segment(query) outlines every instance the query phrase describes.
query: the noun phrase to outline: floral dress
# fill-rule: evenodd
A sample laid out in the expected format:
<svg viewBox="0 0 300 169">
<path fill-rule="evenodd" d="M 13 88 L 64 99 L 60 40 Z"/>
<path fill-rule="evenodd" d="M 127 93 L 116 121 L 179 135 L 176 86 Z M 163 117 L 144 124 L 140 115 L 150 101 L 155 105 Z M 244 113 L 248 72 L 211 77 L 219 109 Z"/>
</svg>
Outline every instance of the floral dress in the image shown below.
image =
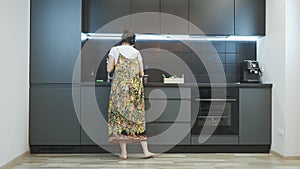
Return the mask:
<svg viewBox="0 0 300 169">
<path fill-rule="evenodd" d="M 144 95 L 144 90 L 142 82 L 139 76 L 139 67 L 138 58 L 131 59 L 127 58 L 120 53 L 115 68 L 113 81 L 111 87 L 109 102 L 108 115 L 108 129 L 109 137 L 108 141 L 114 143 L 121 141 L 132 142 L 141 141 L 145 141 L 147 138 L 145 131 L 146 131 L 145 118 Z"/>
</svg>

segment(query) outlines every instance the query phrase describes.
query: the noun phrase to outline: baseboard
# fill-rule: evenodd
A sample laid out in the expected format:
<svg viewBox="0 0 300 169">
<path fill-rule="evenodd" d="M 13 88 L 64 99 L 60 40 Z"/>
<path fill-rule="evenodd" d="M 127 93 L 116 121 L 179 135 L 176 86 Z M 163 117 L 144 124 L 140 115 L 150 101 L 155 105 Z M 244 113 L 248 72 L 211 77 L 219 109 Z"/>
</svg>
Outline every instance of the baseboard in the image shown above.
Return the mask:
<svg viewBox="0 0 300 169">
<path fill-rule="evenodd" d="M 270 145 L 217 145 L 177 145 L 167 151 L 163 151 L 168 147 L 172 147 L 171 145 L 167 146 L 157 145 L 149 145 L 149 149 L 154 152 L 161 153 L 269 153 L 270 151 Z M 104 149 L 98 146 L 94 145 L 89 145 L 83 146 L 82 144 L 81 148 L 81 152 L 79 153 L 106 153 L 108 152 Z M 141 151 L 140 146 L 138 145 L 128 145 L 127 149 L 128 148 L 131 152 L 136 151 Z M 109 146 L 105 147 L 109 149 L 114 149 L 115 153 L 119 150 L 119 146 L 117 145 L 112 145 L 113 146 Z M 39 152 L 33 152 L 36 153 L 41 153 Z M 130 150 L 130 148 L 134 148 L 132 149 Z"/>
<path fill-rule="evenodd" d="M 270 153 L 285 160 L 300 160 L 300 156 L 285 156 L 273 150 L 270 150 Z"/>
<path fill-rule="evenodd" d="M 4 166 L 0 167 L 0 169 L 7 169 L 11 168 L 17 164 L 22 158 L 29 155 L 30 153 L 29 149 L 28 151 L 27 151 L 23 153 L 17 157 L 10 161 L 6 164 Z"/>
</svg>

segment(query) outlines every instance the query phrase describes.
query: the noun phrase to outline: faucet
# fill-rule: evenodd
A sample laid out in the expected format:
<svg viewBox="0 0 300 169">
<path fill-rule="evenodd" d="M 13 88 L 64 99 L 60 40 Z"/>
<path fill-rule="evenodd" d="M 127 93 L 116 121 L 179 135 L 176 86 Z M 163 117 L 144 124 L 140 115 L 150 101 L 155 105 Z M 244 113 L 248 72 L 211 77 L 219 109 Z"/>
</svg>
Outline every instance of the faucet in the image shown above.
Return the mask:
<svg viewBox="0 0 300 169">
<path fill-rule="evenodd" d="M 110 73 L 107 73 L 107 82 L 111 82 L 113 78 L 113 76 L 110 76 Z"/>
</svg>

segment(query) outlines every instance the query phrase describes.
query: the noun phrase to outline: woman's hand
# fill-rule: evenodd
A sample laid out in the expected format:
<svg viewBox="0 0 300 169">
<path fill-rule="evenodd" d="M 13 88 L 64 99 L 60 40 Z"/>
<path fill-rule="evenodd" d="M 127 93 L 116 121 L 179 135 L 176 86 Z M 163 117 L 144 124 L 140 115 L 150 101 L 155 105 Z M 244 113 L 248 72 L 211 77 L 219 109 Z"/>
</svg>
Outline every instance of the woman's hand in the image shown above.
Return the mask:
<svg viewBox="0 0 300 169">
<path fill-rule="evenodd" d="M 143 63 L 140 59 L 138 63 L 139 63 L 139 77 L 142 78 L 144 76 Z"/>
<path fill-rule="evenodd" d="M 143 70 L 139 72 L 139 76 L 141 79 L 144 75 L 144 71 Z"/>
</svg>

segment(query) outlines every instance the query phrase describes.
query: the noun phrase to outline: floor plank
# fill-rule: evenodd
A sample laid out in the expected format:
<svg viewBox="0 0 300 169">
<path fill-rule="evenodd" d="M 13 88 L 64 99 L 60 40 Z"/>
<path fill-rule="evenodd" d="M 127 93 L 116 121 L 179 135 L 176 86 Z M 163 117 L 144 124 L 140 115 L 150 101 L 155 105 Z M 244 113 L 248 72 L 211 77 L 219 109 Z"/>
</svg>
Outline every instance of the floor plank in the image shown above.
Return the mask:
<svg viewBox="0 0 300 169">
<path fill-rule="evenodd" d="M 218 154 L 213 153 L 209 154 L 200 153 L 190 154 L 171 154 L 167 153 L 158 155 L 154 158 L 148 159 L 142 159 L 142 154 L 129 154 L 127 160 L 120 160 L 117 155 L 109 154 L 33 154 L 26 156 L 15 165 L 12 169 L 85 169 L 111 169 L 115 168 L 120 169 L 124 168 L 137 169 L 210 169 L 281 169 L 300 169 L 300 160 L 284 160 L 274 155 L 270 154 Z"/>
</svg>

